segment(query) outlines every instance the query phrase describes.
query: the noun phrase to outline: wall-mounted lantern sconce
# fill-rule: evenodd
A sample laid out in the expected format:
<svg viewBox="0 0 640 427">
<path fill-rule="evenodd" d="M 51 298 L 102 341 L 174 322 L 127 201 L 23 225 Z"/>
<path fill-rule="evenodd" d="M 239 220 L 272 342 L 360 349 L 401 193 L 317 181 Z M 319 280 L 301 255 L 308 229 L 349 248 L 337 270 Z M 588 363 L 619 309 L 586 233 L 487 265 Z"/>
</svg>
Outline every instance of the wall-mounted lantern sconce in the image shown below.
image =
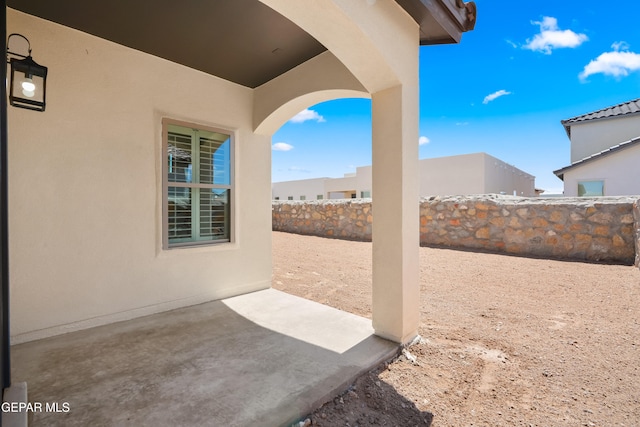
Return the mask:
<svg viewBox="0 0 640 427">
<path fill-rule="evenodd" d="M 10 105 L 17 107 L 38 111 L 44 111 L 46 103 L 46 88 L 47 68 L 36 63 L 32 58 L 30 44 L 27 38 L 19 34 L 13 33 L 8 36 L 7 45 L 7 63 L 10 63 L 11 70 L 9 94 Z M 12 37 L 21 37 L 27 42 L 28 48 L 27 56 L 10 51 L 10 41 Z"/>
</svg>

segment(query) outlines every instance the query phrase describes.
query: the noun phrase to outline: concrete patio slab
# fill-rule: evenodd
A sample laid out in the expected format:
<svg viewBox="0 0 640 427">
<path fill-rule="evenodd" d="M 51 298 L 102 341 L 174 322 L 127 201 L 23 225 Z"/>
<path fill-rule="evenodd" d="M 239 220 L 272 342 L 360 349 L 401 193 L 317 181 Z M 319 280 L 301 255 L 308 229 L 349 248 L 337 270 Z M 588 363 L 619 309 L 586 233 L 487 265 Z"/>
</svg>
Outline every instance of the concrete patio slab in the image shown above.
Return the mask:
<svg viewBox="0 0 640 427">
<path fill-rule="evenodd" d="M 394 355 L 398 348 L 396 344 L 374 336 L 370 320 L 270 289 L 245 295 L 18 345 L 12 348 L 13 382 L 27 381 L 30 402 L 58 403 L 59 412 L 36 411 L 29 414 L 31 426 L 283 426 L 292 423 L 338 393 L 359 375 Z"/>
</svg>

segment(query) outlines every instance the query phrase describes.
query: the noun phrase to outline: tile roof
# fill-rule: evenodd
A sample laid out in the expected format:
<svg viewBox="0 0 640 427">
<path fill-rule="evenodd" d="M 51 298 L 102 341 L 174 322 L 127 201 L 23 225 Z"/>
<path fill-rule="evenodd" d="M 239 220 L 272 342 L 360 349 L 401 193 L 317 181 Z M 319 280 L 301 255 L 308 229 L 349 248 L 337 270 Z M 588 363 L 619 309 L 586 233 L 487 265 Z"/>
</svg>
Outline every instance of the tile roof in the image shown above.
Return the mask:
<svg viewBox="0 0 640 427">
<path fill-rule="evenodd" d="M 640 145 L 640 136 L 635 138 L 616 145 L 609 148 L 600 152 L 587 157 L 577 161 L 573 163 L 569 166 L 559 169 L 553 172 L 556 176 L 562 180 L 565 172 L 575 167 L 580 166 L 588 162 L 599 159 L 603 157 L 638 144 Z"/>
<path fill-rule="evenodd" d="M 564 126 L 568 136 L 570 137 L 570 126 L 574 124 L 591 120 L 602 119 L 640 113 L 640 98 L 632 100 L 596 111 L 577 116 L 561 121 L 561 124 Z"/>
</svg>

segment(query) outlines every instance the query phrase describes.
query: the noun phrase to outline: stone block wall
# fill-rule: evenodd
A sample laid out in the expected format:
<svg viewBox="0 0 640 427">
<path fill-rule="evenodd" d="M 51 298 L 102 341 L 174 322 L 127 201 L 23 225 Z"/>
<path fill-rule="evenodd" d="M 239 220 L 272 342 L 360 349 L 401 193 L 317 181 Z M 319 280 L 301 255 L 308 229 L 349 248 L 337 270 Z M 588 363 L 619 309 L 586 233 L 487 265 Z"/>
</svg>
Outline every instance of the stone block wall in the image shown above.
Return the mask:
<svg viewBox="0 0 640 427">
<path fill-rule="evenodd" d="M 606 198 L 562 198 L 554 199 L 483 195 L 470 197 L 434 197 L 422 200 L 420 218 L 421 243 L 427 245 L 480 249 L 524 255 L 592 261 L 606 261 L 632 264 L 634 260 L 637 223 L 633 215 L 633 198 L 624 197 Z"/>
<path fill-rule="evenodd" d="M 373 220 L 371 199 L 344 200 L 339 200 L 299 201 L 273 201 L 272 208 L 272 229 L 276 231 L 282 231 L 300 234 L 312 235 L 362 241 L 372 241 L 372 224 Z"/>
<path fill-rule="evenodd" d="M 469 249 L 479 249 L 520 255 L 589 261 L 607 261 L 640 266 L 640 201 L 632 197 L 592 198 L 526 198 L 497 195 L 480 195 L 476 196 L 455 196 L 423 198 L 420 202 L 420 241 L 422 246 L 438 246 Z M 354 240 L 370 241 L 373 218 L 371 199 L 351 200 L 297 201 L 273 201 L 273 230 Z"/>
</svg>

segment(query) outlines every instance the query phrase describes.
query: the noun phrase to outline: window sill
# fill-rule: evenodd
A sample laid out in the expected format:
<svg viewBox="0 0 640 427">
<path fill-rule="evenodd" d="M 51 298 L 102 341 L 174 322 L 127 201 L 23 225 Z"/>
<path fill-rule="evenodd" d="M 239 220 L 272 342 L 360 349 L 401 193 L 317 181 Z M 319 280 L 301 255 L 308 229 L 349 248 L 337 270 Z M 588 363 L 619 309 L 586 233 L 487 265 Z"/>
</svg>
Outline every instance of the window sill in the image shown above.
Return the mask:
<svg viewBox="0 0 640 427">
<path fill-rule="evenodd" d="M 157 255 L 158 258 L 166 258 L 184 255 L 190 255 L 204 253 L 212 253 L 238 250 L 239 246 L 237 242 L 225 242 L 223 243 L 212 243 L 174 246 L 167 248 L 160 248 Z"/>
</svg>

